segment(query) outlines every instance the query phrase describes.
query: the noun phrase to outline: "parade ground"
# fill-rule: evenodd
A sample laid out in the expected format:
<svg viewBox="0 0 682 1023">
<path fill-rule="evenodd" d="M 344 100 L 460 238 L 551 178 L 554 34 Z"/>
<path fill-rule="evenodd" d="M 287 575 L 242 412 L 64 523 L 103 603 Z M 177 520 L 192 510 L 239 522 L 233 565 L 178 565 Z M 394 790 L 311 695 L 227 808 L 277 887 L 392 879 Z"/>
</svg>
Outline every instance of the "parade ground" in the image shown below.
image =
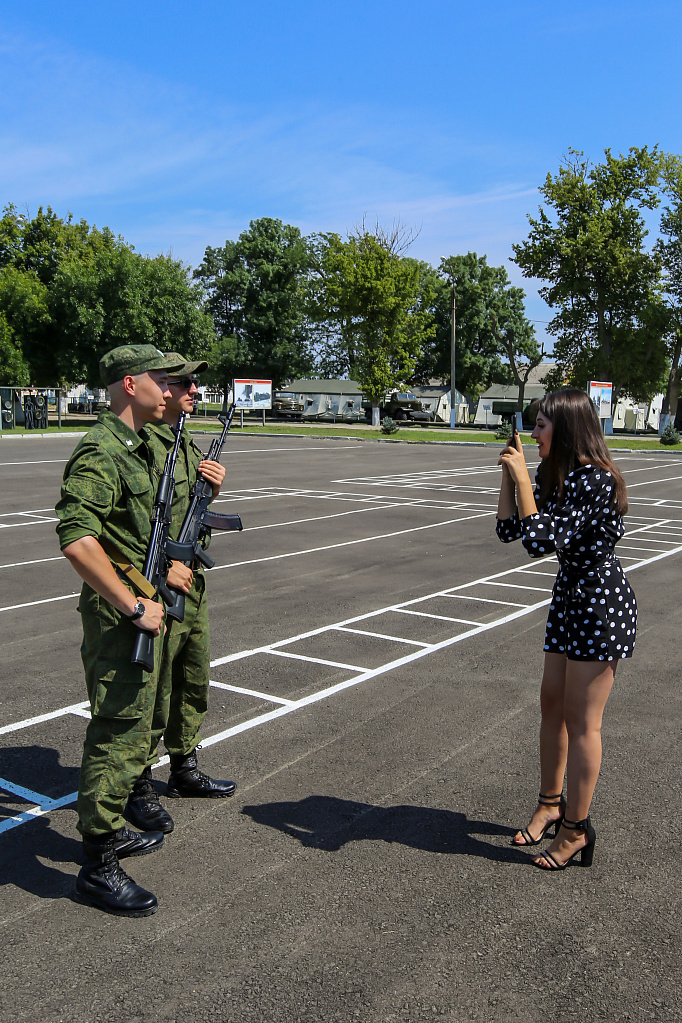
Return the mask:
<svg viewBox="0 0 682 1023">
<path fill-rule="evenodd" d="M 680 992 L 681 690 L 682 457 L 662 451 L 616 454 L 631 500 L 625 536 L 616 548 L 639 601 L 639 628 L 634 659 L 620 662 L 603 724 L 604 761 L 591 811 L 597 837 L 593 868 L 541 873 L 509 838 L 532 814 L 538 790 L 539 687 L 544 627 L 557 560 L 530 561 L 520 544 L 502 545 L 494 535 L 499 473 L 496 448 L 232 435 L 225 446 L 226 481 L 215 509 L 241 514 L 244 532 L 215 534 L 210 548 L 217 565 L 207 576 L 211 626 L 211 704 L 203 732 L 200 766 L 216 778 L 235 778 L 238 793 L 228 800 L 164 800 L 167 758 L 153 772 L 161 798 L 175 819 L 175 830 L 154 855 L 123 861 L 126 871 L 160 900 L 157 914 L 144 919 L 116 918 L 72 900 L 81 851 L 73 802 L 88 711 L 80 656 L 79 579 L 58 550 L 53 509 L 75 437 L 20 438 L 0 442 L 0 925 L 1 957 L 0 1020 L 93 1023 L 326 1023 L 408 1021 L 662 1020 L 682 1020 Z"/>
</svg>

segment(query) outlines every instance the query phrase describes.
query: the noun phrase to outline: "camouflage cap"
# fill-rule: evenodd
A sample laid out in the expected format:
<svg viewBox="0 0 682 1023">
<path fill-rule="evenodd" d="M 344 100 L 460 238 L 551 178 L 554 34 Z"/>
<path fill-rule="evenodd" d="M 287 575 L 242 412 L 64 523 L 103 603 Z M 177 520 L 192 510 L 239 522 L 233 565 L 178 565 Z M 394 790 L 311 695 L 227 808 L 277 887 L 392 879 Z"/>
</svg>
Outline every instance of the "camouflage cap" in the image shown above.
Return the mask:
<svg viewBox="0 0 682 1023">
<path fill-rule="evenodd" d="M 152 370 L 165 370 L 169 372 L 184 372 L 185 361 L 179 355 L 163 353 L 152 344 L 144 345 L 126 345 L 115 348 L 104 355 L 99 364 L 101 378 L 105 386 L 121 380 L 128 375 L 134 376 Z"/>
<path fill-rule="evenodd" d="M 182 374 L 183 375 L 191 375 L 203 372 L 208 368 L 208 363 L 204 361 L 187 362 L 180 353 L 175 352 L 169 353 L 169 357 L 173 357 L 183 362 L 184 364 L 181 370 L 175 371 L 169 374 L 172 377 Z"/>
</svg>

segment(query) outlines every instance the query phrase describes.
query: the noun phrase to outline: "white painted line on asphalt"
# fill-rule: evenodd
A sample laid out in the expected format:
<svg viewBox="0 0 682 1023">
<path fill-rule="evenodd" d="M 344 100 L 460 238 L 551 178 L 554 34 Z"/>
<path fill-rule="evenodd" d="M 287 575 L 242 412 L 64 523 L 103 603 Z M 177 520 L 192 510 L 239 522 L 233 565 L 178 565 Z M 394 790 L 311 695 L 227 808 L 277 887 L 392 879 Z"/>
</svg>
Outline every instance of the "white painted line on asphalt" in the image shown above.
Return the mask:
<svg viewBox="0 0 682 1023">
<path fill-rule="evenodd" d="M 682 479 L 682 475 L 679 475 L 671 477 L 654 480 L 641 481 L 627 485 L 628 490 L 638 487 L 647 486 L 662 483 L 666 483 Z"/>
<path fill-rule="evenodd" d="M 330 627 L 336 631 L 340 631 L 362 635 L 419 647 L 428 647 L 428 643 L 403 638 L 365 630 L 357 629 L 339 625 Z"/>
<path fill-rule="evenodd" d="M 18 722 L 0 727 L 0 735 L 9 733 L 69 714 L 80 714 L 84 708 L 89 708 L 89 701 L 85 701 L 75 705 L 72 705 L 49 712 Z"/>
<path fill-rule="evenodd" d="M 18 567 L 22 567 L 30 565 L 47 563 L 57 561 L 64 561 L 66 565 L 68 563 L 67 559 L 62 555 L 54 557 L 46 558 L 0 565 L 0 569 L 4 569 Z"/>
<path fill-rule="evenodd" d="M 59 459 L 39 460 L 32 461 L 0 462 L 0 467 L 11 466 L 38 465 L 43 464 L 58 463 L 65 464 L 68 460 L 68 458 L 63 458 Z"/>
<path fill-rule="evenodd" d="M 468 631 L 433 644 L 429 644 L 411 653 L 373 669 L 362 670 L 361 674 L 261 715 L 202 740 L 202 746 L 206 747 L 313 704 L 345 690 L 463 641 L 518 619 L 548 605 L 550 597 L 531 605 L 520 605 L 520 610 L 488 623 L 481 623 Z M 237 653 L 211 662 L 211 667 L 263 652 L 273 653 L 276 647 L 289 645 L 296 640 L 321 633 L 395 609 L 394 605 L 337 624 L 316 629 L 302 635 L 278 641 L 270 646 Z M 4 832 L 60 807 L 75 802 L 76 792 L 56 800 L 46 798 L 37 806 L 0 824 L 0 833 Z M 59 711 L 0 729 L 1 734 L 29 724 L 59 716 L 69 712 L 74 708 L 64 708 Z M 674 549 L 636 563 L 631 569 L 645 567 L 682 551 L 681 545 Z M 511 574 L 520 570 L 516 568 L 463 585 L 456 589 L 468 588 L 478 582 L 485 582 Z M 447 595 L 440 591 L 436 595 L 462 596 L 462 599 L 480 599 L 486 602 L 505 603 L 451 592 Z M 169 757 L 163 756 L 155 767 L 161 767 L 168 763 Z M 87 704 L 74 705 L 80 709 Z"/>
<path fill-rule="evenodd" d="M 480 623 L 474 621 L 430 613 L 417 611 L 406 608 L 398 607 L 393 609 L 394 613 L 404 614 L 451 622 L 473 626 Z"/>
<path fill-rule="evenodd" d="M 12 782 L 4 778 L 0 778 L 0 790 L 4 791 L 17 796 L 25 800 L 30 803 L 44 805 L 45 801 L 50 798 L 42 795 L 41 794 Z"/>
<path fill-rule="evenodd" d="M 1 607 L 0 608 L 0 612 L 10 611 L 49 603 L 67 599 L 78 598 L 81 594 L 78 592 L 56 597 L 43 599 L 35 601 Z"/>
<path fill-rule="evenodd" d="M 230 691 L 240 695 L 245 695 L 254 697 L 264 701 L 285 705 L 291 705 L 296 701 L 293 701 L 252 690 L 223 683 L 214 680 L 210 680 L 209 684 L 214 687 L 224 690 Z"/>
<path fill-rule="evenodd" d="M 535 570 L 524 568 L 518 569 L 525 574 L 547 577 L 556 578 L 556 572 L 546 573 L 548 572 L 542 572 Z"/>
<path fill-rule="evenodd" d="M 74 792 L 58 799 L 51 800 L 46 797 L 43 798 L 40 805 L 31 808 L 23 812 L 0 823 L 0 834 L 21 825 L 27 823 L 52 811 L 71 804 L 75 802 L 77 798 L 77 792 Z"/>
<path fill-rule="evenodd" d="M 552 592 L 552 589 L 538 586 L 526 586 L 518 583 L 486 582 L 483 585 L 494 585 L 509 588 L 529 590 L 535 592 Z"/>
<path fill-rule="evenodd" d="M 364 672 L 369 670 L 363 667 L 310 656 L 298 654 L 280 649 L 268 649 L 267 653 L 271 655 L 324 665 L 354 671 Z"/>
<path fill-rule="evenodd" d="M 442 595 L 456 599 L 471 600 L 505 606 L 516 606 L 520 608 L 527 606 L 521 603 L 510 601 L 503 601 L 476 596 L 471 594 L 451 593 L 445 593 Z"/>
<path fill-rule="evenodd" d="M 386 539 L 455 524 L 466 521 L 490 516 L 495 513 L 492 510 L 467 516 L 419 526 L 383 534 L 379 534 L 348 541 L 303 550 L 290 552 L 215 566 L 207 571 L 211 572 L 255 564 L 259 564 L 333 550 L 355 545 Z"/>
</svg>

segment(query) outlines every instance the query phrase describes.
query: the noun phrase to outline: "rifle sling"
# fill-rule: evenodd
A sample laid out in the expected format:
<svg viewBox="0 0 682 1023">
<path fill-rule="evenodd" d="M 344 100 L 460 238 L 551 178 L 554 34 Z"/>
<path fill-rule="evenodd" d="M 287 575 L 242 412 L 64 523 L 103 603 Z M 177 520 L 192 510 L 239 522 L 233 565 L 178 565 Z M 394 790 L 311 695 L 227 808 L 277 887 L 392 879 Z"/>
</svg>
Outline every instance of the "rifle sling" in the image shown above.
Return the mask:
<svg viewBox="0 0 682 1023">
<path fill-rule="evenodd" d="M 124 557 L 112 543 L 106 538 L 100 537 L 99 542 L 107 555 L 114 563 L 119 571 L 132 586 L 137 590 L 139 594 L 147 598 L 152 599 L 156 596 L 156 592 L 154 588 L 151 584 L 137 568 L 132 564 L 128 558 Z"/>
</svg>

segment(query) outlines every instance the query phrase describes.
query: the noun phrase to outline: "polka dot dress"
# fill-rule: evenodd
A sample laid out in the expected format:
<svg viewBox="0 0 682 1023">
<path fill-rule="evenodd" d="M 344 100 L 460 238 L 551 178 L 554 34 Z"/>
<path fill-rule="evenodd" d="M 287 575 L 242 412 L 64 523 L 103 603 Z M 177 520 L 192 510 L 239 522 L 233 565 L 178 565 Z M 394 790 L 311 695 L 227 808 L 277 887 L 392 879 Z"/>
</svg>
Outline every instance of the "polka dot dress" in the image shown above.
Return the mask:
<svg viewBox="0 0 682 1023">
<path fill-rule="evenodd" d="M 588 465 L 579 467 L 567 476 L 561 501 L 553 493 L 540 512 L 520 520 L 516 513 L 509 519 L 497 521 L 497 534 L 504 543 L 520 539 L 532 558 L 557 553 L 559 569 L 554 585 L 546 629 L 544 651 L 565 654 L 568 659 L 590 661 L 613 660 L 632 656 L 635 643 L 637 612 L 636 599 L 614 550 L 614 545 L 624 534 L 622 518 L 613 508 L 614 483 L 610 472 L 598 466 Z M 536 478 L 535 497 L 540 492 Z"/>
</svg>

